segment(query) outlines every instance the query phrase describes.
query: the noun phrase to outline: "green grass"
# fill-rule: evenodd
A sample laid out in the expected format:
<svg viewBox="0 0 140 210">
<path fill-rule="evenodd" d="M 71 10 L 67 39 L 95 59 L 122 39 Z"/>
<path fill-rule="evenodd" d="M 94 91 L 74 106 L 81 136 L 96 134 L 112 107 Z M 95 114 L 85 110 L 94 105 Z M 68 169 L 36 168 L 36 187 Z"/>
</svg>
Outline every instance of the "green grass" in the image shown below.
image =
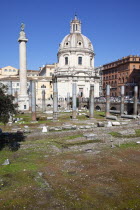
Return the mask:
<svg viewBox="0 0 140 210">
<path fill-rule="evenodd" d="M 127 142 L 129 143 L 120 144 L 119 148 L 125 149 L 130 148 L 139 148 L 140 146 L 140 144 L 138 144 L 135 142 Z M 117 145 L 116 145 L 117 147 L 119 146 Z"/>
<path fill-rule="evenodd" d="M 12 152 L 5 148 L 0 151 L 0 209 L 63 209 L 102 209 L 106 210 L 109 209 L 140 209 L 140 202 L 139 198 L 140 190 L 138 183 L 140 183 L 139 168 L 139 147 L 140 145 L 133 142 L 122 144 L 114 149 L 107 148 L 101 149 L 99 155 L 92 155 L 79 150 L 75 151 L 70 150 L 63 152 L 63 149 L 74 146 L 79 146 L 101 142 L 100 140 L 80 140 L 80 137 L 83 137 L 83 132 L 78 130 L 74 132 L 55 133 L 51 133 L 47 136 L 40 137 L 39 134 L 34 139 L 27 138 L 25 141 L 21 142 L 21 146 L 18 151 Z M 60 121 L 56 122 L 55 126 L 61 126 L 62 123 L 68 121 L 70 116 L 64 114 L 63 116 L 60 116 Z M 6 158 L 10 160 L 11 164 L 6 166 L 2 165 Z M 103 118 L 103 112 L 97 112 L 97 119 Z M 40 121 L 42 122 L 53 126 L 55 122 L 49 121 Z M 59 153 L 53 149 L 53 145 L 61 149 Z M 136 130 L 136 135 L 140 137 L 140 129 Z M 111 132 L 114 136 L 118 137 L 119 133 Z M 29 123 L 31 128 L 37 126 Z M 39 177 L 39 172 L 43 174 Z M 78 119 L 82 120 L 83 118 Z"/>
<path fill-rule="evenodd" d="M 59 145 L 63 148 L 67 148 L 73 146 L 79 146 L 86 145 L 92 143 L 98 143 L 102 141 L 99 140 L 88 140 L 79 142 L 77 141 L 78 142 L 68 143 L 64 143 L 56 141 L 54 141 L 55 143 Z"/>
<path fill-rule="evenodd" d="M 30 140 L 26 140 L 18 151 L 12 152 L 4 149 L 0 151 L 0 209 L 24 209 L 62 209 L 62 205 L 64 209 L 121 209 L 139 209 L 140 205 L 140 202 L 138 197 L 140 192 L 138 187 L 139 179 L 139 156 L 137 145 L 133 143 L 121 144 L 122 149 L 106 150 L 102 151 L 99 155 L 88 155 L 80 151 L 76 152 L 70 151 L 57 154 L 53 151 L 50 151 L 49 145 L 55 145 L 58 147 L 65 148 L 73 146 L 78 146 L 98 142 L 93 140 L 81 141 L 77 138 L 84 136 L 80 133 L 75 134 L 69 133 L 64 136 L 57 136 L 52 134 L 45 139 Z M 5 166 L 1 166 L 5 159 L 9 159 L 12 164 Z M 73 143 L 66 140 L 71 140 L 74 139 Z M 43 176 L 38 176 L 40 171 Z"/>
<path fill-rule="evenodd" d="M 31 123 L 32 119 L 31 118 L 31 113 L 27 114 L 29 113 L 26 113 L 22 114 L 18 114 L 14 117 L 17 118 L 23 118 L 23 120 L 19 121 L 16 123 L 15 124 L 15 125 L 19 125 L 23 126 L 25 125 L 29 125 L 33 126 L 33 123 Z M 72 113 L 65 113 L 61 112 L 63 113 L 58 113 L 58 122 L 56 122 L 57 126 L 61 126 L 63 123 L 67 122 L 71 119 L 72 115 Z M 54 122 L 51 120 L 47 120 L 47 116 L 49 115 L 45 114 L 44 114 L 40 112 L 37 112 L 38 125 L 39 124 L 46 124 L 52 126 L 54 125 Z M 79 121 L 83 121 L 88 119 L 89 112 L 88 111 L 84 111 L 80 113 L 84 113 L 87 115 L 77 115 L 78 122 Z M 94 118 L 97 119 L 104 119 L 105 113 L 100 111 L 95 111 L 94 114 Z M 3 123 L 0 122 L 0 125 L 3 126 Z"/>
<path fill-rule="evenodd" d="M 94 117 L 97 119 L 104 119 L 105 115 L 105 112 L 99 111 L 95 111 L 94 113 Z"/>
</svg>

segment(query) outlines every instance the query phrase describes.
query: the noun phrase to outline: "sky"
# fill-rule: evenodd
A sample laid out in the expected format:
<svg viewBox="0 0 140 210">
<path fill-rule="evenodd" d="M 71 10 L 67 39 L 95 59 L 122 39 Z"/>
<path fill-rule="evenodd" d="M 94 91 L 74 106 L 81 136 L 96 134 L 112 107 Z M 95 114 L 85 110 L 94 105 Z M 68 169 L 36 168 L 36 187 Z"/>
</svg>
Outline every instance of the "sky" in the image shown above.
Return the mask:
<svg viewBox="0 0 140 210">
<path fill-rule="evenodd" d="M 57 54 L 59 45 L 65 36 L 70 33 L 70 21 L 74 18 L 75 12 L 82 23 L 82 34 L 88 37 L 91 41 L 94 47 L 95 57 L 95 67 L 108 63 L 129 55 L 140 55 L 140 1 L 138 0 L 71 0 L 0 0 L 0 68 L 1 68 L 9 65 L 19 69 L 19 46 L 18 39 L 20 30 L 20 26 L 22 22 L 25 24 L 25 31 L 28 39 L 27 48 L 27 70 L 39 70 L 39 68 L 46 64 L 57 63 Z"/>
</svg>

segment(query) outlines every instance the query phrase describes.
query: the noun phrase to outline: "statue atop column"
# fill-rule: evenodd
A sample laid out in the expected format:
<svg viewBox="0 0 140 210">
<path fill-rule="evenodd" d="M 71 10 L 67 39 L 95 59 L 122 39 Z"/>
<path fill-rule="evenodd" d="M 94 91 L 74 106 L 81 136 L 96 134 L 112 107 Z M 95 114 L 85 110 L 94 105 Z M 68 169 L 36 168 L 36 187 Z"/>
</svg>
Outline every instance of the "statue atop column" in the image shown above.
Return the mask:
<svg viewBox="0 0 140 210">
<path fill-rule="evenodd" d="M 24 31 L 25 27 L 25 24 L 23 23 L 21 23 L 21 31 Z"/>
<path fill-rule="evenodd" d="M 27 43 L 28 39 L 27 40 L 26 35 L 24 30 L 25 28 L 25 24 L 23 23 L 22 22 L 20 27 L 21 31 L 20 29 L 20 35 L 18 40 L 19 42 L 22 41 L 26 41 Z"/>
</svg>

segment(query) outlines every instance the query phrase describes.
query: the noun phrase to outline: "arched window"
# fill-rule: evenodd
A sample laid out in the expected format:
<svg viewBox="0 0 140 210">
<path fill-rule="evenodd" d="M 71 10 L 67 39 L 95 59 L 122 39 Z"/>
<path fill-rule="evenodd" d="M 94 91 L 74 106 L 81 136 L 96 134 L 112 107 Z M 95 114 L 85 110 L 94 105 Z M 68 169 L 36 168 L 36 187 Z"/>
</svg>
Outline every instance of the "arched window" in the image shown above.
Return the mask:
<svg viewBox="0 0 140 210">
<path fill-rule="evenodd" d="M 68 65 L 68 57 L 65 57 L 65 65 Z"/>
<path fill-rule="evenodd" d="M 78 57 L 78 65 L 82 65 L 82 57 Z"/>
</svg>

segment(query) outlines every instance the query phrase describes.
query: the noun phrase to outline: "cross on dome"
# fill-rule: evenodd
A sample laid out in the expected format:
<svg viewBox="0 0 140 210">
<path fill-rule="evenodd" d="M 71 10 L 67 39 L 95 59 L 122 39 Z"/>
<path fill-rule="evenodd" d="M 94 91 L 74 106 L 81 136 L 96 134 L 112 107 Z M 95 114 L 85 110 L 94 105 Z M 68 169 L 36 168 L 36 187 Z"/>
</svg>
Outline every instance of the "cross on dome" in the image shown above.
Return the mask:
<svg viewBox="0 0 140 210">
<path fill-rule="evenodd" d="M 77 14 L 75 12 L 75 16 L 74 19 L 77 20 Z"/>
</svg>

